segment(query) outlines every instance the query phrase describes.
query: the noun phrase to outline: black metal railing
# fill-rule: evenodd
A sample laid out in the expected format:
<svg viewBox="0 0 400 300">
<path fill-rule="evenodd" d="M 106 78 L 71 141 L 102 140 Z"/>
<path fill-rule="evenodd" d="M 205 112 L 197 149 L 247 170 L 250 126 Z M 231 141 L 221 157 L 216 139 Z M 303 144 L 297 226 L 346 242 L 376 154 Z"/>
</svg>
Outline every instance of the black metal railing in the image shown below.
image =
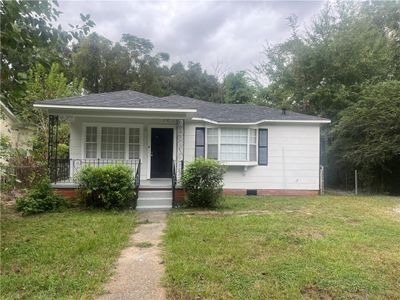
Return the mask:
<svg viewBox="0 0 400 300">
<path fill-rule="evenodd" d="M 141 161 L 139 158 L 138 162 L 138 166 L 137 164 L 134 180 L 135 178 L 135 187 L 138 191 L 140 184 L 140 179 L 141 165 Z"/>
<path fill-rule="evenodd" d="M 140 184 L 140 165 L 141 163 L 139 159 L 126 160 L 116 159 L 58 159 L 49 161 L 49 169 L 50 179 L 52 183 L 74 183 L 75 175 L 84 167 L 89 166 L 98 167 L 106 165 L 118 164 L 122 164 L 130 167 L 135 175 L 135 186 L 137 185 L 136 180 L 139 175 L 139 179 L 138 183 Z"/>
<path fill-rule="evenodd" d="M 137 202 L 137 200 L 139 196 L 140 178 L 141 174 L 141 160 L 139 159 L 134 178 L 135 192 L 134 199 L 132 199 L 132 208 L 136 208 Z"/>
</svg>

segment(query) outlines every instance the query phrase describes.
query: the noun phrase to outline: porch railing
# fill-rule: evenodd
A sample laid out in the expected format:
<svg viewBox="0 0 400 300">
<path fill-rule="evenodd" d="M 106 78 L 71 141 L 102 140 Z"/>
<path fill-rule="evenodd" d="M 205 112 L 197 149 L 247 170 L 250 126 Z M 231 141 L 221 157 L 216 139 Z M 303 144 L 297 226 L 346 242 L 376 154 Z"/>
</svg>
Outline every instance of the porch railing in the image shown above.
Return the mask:
<svg viewBox="0 0 400 300">
<path fill-rule="evenodd" d="M 76 175 L 83 167 L 88 166 L 98 167 L 106 165 L 121 164 L 125 165 L 131 168 L 133 173 L 135 176 L 135 185 L 140 183 L 140 163 L 141 163 L 139 159 L 130 160 L 108 159 L 59 159 L 49 161 L 49 171 L 50 179 L 52 183 L 75 183 L 74 179 Z"/>
</svg>

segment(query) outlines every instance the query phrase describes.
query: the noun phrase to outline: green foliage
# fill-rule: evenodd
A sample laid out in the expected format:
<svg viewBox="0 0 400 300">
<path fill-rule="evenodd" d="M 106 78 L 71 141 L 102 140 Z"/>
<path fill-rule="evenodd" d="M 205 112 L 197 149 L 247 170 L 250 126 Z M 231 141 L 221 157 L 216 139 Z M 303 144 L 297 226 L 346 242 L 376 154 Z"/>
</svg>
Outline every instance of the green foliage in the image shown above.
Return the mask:
<svg viewBox="0 0 400 300">
<path fill-rule="evenodd" d="M 42 64 L 37 64 L 29 70 L 26 85 L 25 97 L 20 100 L 17 107 L 19 112 L 19 118 L 24 121 L 31 124 L 35 124 L 37 131 L 33 138 L 33 149 L 32 156 L 39 161 L 43 162 L 47 159 L 48 123 L 48 116 L 46 112 L 40 109 L 33 108 L 33 103 L 38 100 L 54 99 L 71 96 L 82 95 L 84 91 L 83 88 L 83 80 L 74 79 L 70 80 L 65 76 L 59 64 L 53 63 L 49 71 Z M 60 122 L 58 133 L 59 146 L 62 154 L 61 158 L 66 158 L 66 154 L 69 141 L 69 125 L 65 122 Z"/>
<path fill-rule="evenodd" d="M 76 180 L 78 183 L 81 196 L 87 206 L 109 209 L 118 208 L 123 208 L 127 207 L 131 204 L 135 197 L 134 186 L 134 180 L 132 171 L 128 166 L 122 165 L 106 165 L 100 167 L 88 166 L 84 167 L 76 176 Z"/>
<path fill-rule="evenodd" d="M 51 187 L 48 179 L 44 179 L 34 188 L 26 195 L 21 197 L 17 198 L 16 203 L 16 207 L 17 211 L 22 212 L 24 215 L 59 211 L 68 206 L 67 201 L 62 197 L 54 193 Z"/>
<path fill-rule="evenodd" d="M 254 88 L 250 84 L 250 82 L 245 71 L 240 71 L 236 73 L 230 73 L 224 78 L 223 85 L 225 92 L 225 97 L 224 95 L 225 101 L 223 102 L 230 103 L 245 103 L 252 102 L 254 95 Z"/>
<path fill-rule="evenodd" d="M 53 27 L 61 12 L 57 9 L 58 5 L 57 1 L 0 1 L 1 35 L 1 67 L 2 89 L 2 100 L 11 107 L 16 107 L 20 99 L 25 95 L 25 82 L 28 76 L 28 70 L 33 66 L 38 63 L 48 67 L 54 62 L 58 62 L 67 65 L 69 48 L 68 47 L 69 43 L 79 39 L 89 32 L 90 28 L 94 26 L 94 22 L 90 20 L 90 16 L 81 15 L 82 25 L 73 26 L 73 30 L 67 31 L 63 30 L 61 26 Z"/>
<path fill-rule="evenodd" d="M 388 28 L 384 29 L 385 25 L 377 24 L 377 19 L 384 23 L 390 24 L 385 18 L 386 10 L 372 10 L 371 7 L 380 6 L 388 8 L 393 6 L 388 2 L 380 4 L 373 2 L 336 2 L 328 3 L 315 20 L 312 26 L 303 34 L 299 34 L 296 18 L 291 18 L 292 35 L 286 42 L 273 46 L 268 46 L 265 51 L 266 61 L 258 67 L 258 71 L 267 77 L 270 82 L 265 99 L 276 106 L 286 106 L 291 109 L 308 113 L 321 115 L 336 120 L 340 111 L 357 101 L 357 96 L 361 88 L 361 84 L 366 82 L 399 78 L 400 74 L 397 69 L 396 55 L 398 49 L 395 45 L 395 40 L 390 38 L 387 33 Z"/>
<path fill-rule="evenodd" d="M 349 168 L 358 169 L 364 179 L 363 186 L 376 186 L 383 190 L 389 190 L 400 192 L 398 185 L 398 181 L 400 177 L 400 81 L 385 81 L 375 84 L 365 85 L 361 92 L 360 97 L 356 104 L 349 107 L 342 112 L 340 119 L 332 131 L 333 143 L 331 150 L 331 157 L 343 168 Z"/>
<path fill-rule="evenodd" d="M 35 124 L 39 124 L 43 126 L 47 126 L 47 115 L 43 113 L 43 110 L 33 108 L 33 103 L 38 100 L 55 99 L 63 97 L 74 96 L 83 94 L 83 81 L 75 78 L 71 81 L 66 77 L 61 69 L 59 64 L 53 63 L 49 71 L 41 64 L 34 65 L 28 72 L 26 87 L 25 97 L 18 103 L 17 110 L 19 113 L 19 117 L 23 120 Z"/>
<path fill-rule="evenodd" d="M 216 100 L 219 84 L 215 76 L 210 75 L 197 63 L 189 62 L 186 67 L 181 63 L 173 64 L 169 69 L 165 64 L 169 59 L 168 53 L 153 53 L 154 46 L 149 40 L 129 34 L 123 34 L 120 42 L 115 44 L 100 35 L 93 33 L 79 42 L 75 47 L 73 58 L 73 64 L 74 74 L 79 78 L 85 78 L 85 89 L 94 93 L 115 91 L 129 89 L 157 96 L 164 96 L 175 94 L 211 101 Z"/>
<path fill-rule="evenodd" d="M 199 63 L 189 62 L 186 67 L 181 63 L 177 63 L 172 65 L 164 80 L 163 84 L 166 96 L 176 94 L 203 100 L 208 101 L 220 102 L 219 93 L 220 84 L 215 76 L 209 74 L 203 69 Z"/>
<path fill-rule="evenodd" d="M 196 160 L 188 164 L 185 168 L 182 178 L 182 185 L 185 190 L 186 196 L 186 204 L 190 207 L 214 207 L 218 205 L 221 199 L 223 188 L 223 176 L 225 172 L 225 168 L 217 161 L 204 159 L 196 159 Z"/>
</svg>

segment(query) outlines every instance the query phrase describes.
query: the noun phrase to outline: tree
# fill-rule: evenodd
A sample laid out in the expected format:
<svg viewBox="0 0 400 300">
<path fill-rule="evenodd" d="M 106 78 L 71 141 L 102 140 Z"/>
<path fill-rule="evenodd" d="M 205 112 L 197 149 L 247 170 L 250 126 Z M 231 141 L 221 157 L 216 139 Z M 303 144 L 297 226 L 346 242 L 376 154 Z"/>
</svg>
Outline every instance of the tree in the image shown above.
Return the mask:
<svg viewBox="0 0 400 300">
<path fill-rule="evenodd" d="M 38 100 L 54 99 L 71 96 L 82 95 L 84 91 L 83 86 L 83 82 L 76 79 L 69 81 L 65 76 L 57 63 L 53 63 L 49 72 L 42 64 L 37 64 L 32 68 L 28 72 L 25 97 L 20 101 L 20 118 L 24 121 L 36 127 L 37 129 L 34 139 L 34 154 L 35 158 L 43 161 L 47 156 L 48 124 L 48 114 L 42 110 L 33 108 L 33 103 Z M 69 127 L 65 122 L 61 122 L 59 133 L 59 153 L 68 153 L 69 135 Z"/>
<path fill-rule="evenodd" d="M 219 102 L 218 92 L 219 90 L 219 83 L 216 77 L 207 73 L 199 63 L 189 62 L 186 68 L 181 62 L 173 64 L 170 69 L 169 75 L 164 81 L 164 87 L 167 95 L 176 94 L 208 101 Z"/>
<path fill-rule="evenodd" d="M 331 134 L 333 138 L 334 142 L 331 148 L 331 159 L 335 161 L 341 169 L 358 169 L 363 180 L 362 183 L 366 186 L 374 187 L 382 191 L 395 191 L 400 192 L 398 184 L 400 179 L 400 81 L 384 81 L 379 83 L 364 86 L 358 101 L 343 111 L 340 120 L 335 126 Z"/>
<path fill-rule="evenodd" d="M 285 106 L 298 111 L 325 116 L 335 120 L 339 112 L 358 100 L 356 96 L 360 91 L 360 85 L 370 80 L 384 80 L 398 78 L 395 60 L 395 52 L 391 41 L 381 27 L 377 26 L 374 20 L 377 16 L 368 14 L 369 10 L 363 9 L 370 4 L 366 3 L 356 3 L 338 2 L 327 6 L 316 19 L 312 27 L 303 35 L 298 34 L 296 20 L 291 18 L 292 35 L 286 42 L 273 46 L 268 46 L 265 51 L 266 61 L 258 67 L 258 71 L 267 77 L 270 82 L 267 93 L 275 102 L 275 106 Z"/>
<path fill-rule="evenodd" d="M 250 84 L 245 71 L 240 71 L 235 73 L 229 73 L 224 79 L 223 84 L 225 92 L 224 99 L 226 103 L 245 103 L 252 102 L 254 94 L 253 88 Z"/>
<path fill-rule="evenodd" d="M 111 56 L 113 42 L 101 36 L 96 33 L 92 33 L 87 37 L 81 40 L 79 44 L 75 46 L 75 52 L 73 55 L 73 61 L 74 75 L 81 79 L 85 79 L 85 87 L 89 92 L 96 93 L 111 91 L 105 87 L 110 85 L 107 79 L 108 73 L 111 64 L 111 59 L 115 59 Z M 125 72 L 129 68 L 129 64 L 127 64 Z"/>
<path fill-rule="evenodd" d="M 56 28 L 53 24 L 57 19 L 60 14 L 57 1 L 6 1 L 2 0 L 0 4 L 1 30 L 0 34 L 1 38 L 1 67 L 2 99 L 9 107 L 14 107 L 19 100 L 24 97 L 25 85 L 28 70 L 37 63 L 41 63 L 45 67 L 49 68 L 54 61 L 64 65 L 68 59 L 69 51 L 68 44 L 74 40 L 79 39 L 89 32 L 90 28 L 94 26 L 94 22 L 90 20 L 90 15 L 80 15 L 84 24 L 73 26 L 72 31 L 64 31 L 60 25 Z"/>
</svg>

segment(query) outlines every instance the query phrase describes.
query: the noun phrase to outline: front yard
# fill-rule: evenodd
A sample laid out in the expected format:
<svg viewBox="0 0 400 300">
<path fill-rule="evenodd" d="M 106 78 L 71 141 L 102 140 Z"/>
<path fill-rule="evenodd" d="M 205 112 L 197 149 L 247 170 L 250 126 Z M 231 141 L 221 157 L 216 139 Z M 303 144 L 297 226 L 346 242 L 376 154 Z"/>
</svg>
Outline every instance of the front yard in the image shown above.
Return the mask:
<svg viewBox="0 0 400 300">
<path fill-rule="evenodd" d="M 104 282 L 109 279 L 113 263 L 119 255 L 121 250 L 127 245 L 129 236 L 133 231 L 135 223 L 135 215 L 131 212 L 117 212 L 69 210 L 62 213 L 51 213 L 28 217 L 20 217 L 2 210 L 1 230 L 1 298 L 5 299 L 34 298 L 48 299 L 71 298 L 91 298 L 102 290 Z"/>
<path fill-rule="evenodd" d="M 261 197 L 247 198 L 233 197 L 227 198 L 223 208 L 216 212 L 200 212 L 176 211 L 170 215 L 165 239 L 166 283 L 170 299 L 256 299 L 291 299 L 302 298 L 321 299 L 344 298 L 377 298 L 400 299 L 400 197 L 361 197 L 325 196 L 321 197 Z"/>
</svg>

